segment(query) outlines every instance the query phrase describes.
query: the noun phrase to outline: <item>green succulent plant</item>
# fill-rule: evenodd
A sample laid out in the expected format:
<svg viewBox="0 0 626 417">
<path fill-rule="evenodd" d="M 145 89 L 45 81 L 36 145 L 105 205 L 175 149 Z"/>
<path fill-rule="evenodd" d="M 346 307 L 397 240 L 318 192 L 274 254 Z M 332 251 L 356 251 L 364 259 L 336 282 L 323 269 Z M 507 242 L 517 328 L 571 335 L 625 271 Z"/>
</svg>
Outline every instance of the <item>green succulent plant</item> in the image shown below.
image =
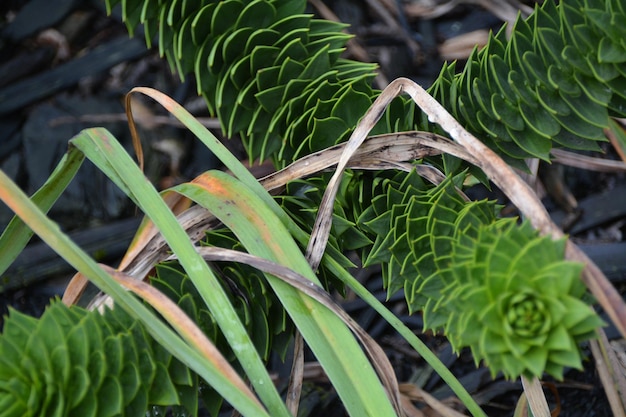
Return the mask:
<svg viewBox="0 0 626 417">
<path fill-rule="evenodd" d="M 134 416 L 145 415 L 150 406 L 168 406 L 177 405 L 193 407 L 194 402 L 187 400 L 197 398 L 197 386 L 188 368 L 179 362 L 149 336 L 142 326 L 119 308 L 108 310 L 102 315 L 77 307 L 68 307 L 57 301 L 48 307 L 39 320 L 12 309 L 6 319 L 0 341 L 0 417 L 79 416 L 83 417 Z M 197 413 L 196 408 L 189 408 L 188 412 Z"/>
<path fill-rule="evenodd" d="M 505 27 L 491 37 L 483 50 L 473 52 L 463 70 L 457 75 L 455 62 L 444 66 L 439 77 L 430 89 L 434 97 L 455 115 L 459 121 L 488 145 L 511 160 L 532 157 L 549 160 L 549 152 L 554 146 L 585 150 L 597 150 L 597 142 L 606 140 L 602 129 L 614 127 L 609 117 L 626 113 L 626 71 L 623 64 L 626 59 L 626 50 L 622 40 L 626 33 L 620 23 L 626 16 L 622 1 L 571 0 L 562 2 L 547 1 L 526 19 L 517 18 L 508 41 Z"/>
<path fill-rule="evenodd" d="M 440 265 L 443 285 L 441 296 L 424 320 L 436 323 L 445 321 L 444 330 L 456 351 L 464 347 L 470 347 L 476 362 L 484 361 L 494 375 L 499 371 L 512 380 L 518 376 L 539 377 L 545 372 L 561 380 L 566 367 L 582 369 L 580 343 L 595 337 L 596 329 L 604 324 L 588 304 L 582 300 L 586 290 L 579 277 L 584 265 L 563 260 L 565 245 L 564 239 L 555 242 L 549 237 L 539 238 L 528 222 L 518 226 L 513 218 L 482 225 L 473 233 L 459 228 L 451 255 L 436 260 Z M 436 278 L 432 276 L 425 280 L 424 287 L 429 287 Z"/>
<path fill-rule="evenodd" d="M 194 73 L 199 94 L 204 96 L 211 111 L 218 116 L 227 135 L 241 134 L 251 159 L 273 157 L 280 166 L 309 153 L 343 141 L 379 93 L 369 85 L 375 74 L 375 65 L 342 59 L 340 55 L 349 36 L 342 32 L 346 25 L 315 19 L 304 13 L 306 2 L 302 0 L 150 1 L 106 0 L 109 9 L 121 2 L 124 19 L 131 33 L 142 22 L 148 44 L 158 35 L 159 50 L 182 77 Z M 626 48 L 623 44 L 625 11 L 621 0 L 567 0 L 558 5 L 553 1 L 547 1 L 526 19 L 518 18 L 508 40 L 505 28 L 491 36 L 485 48 L 474 51 L 459 74 L 454 62 L 445 66 L 428 91 L 469 130 L 512 162 L 528 157 L 548 158 L 553 145 L 581 149 L 597 149 L 597 141 L 604 141 L 603 128 L 614 128 L 608 116 L 623 116 L 626 112 Z M 396 100 L 374 133 L 408 130 L 417 126 L 422 130 L 435 129 L 412 103 Z"/>
<path fill-rule="evenodd" d="M 585 293 L 585 288 L 580 279 L 582 264 L 563 261 L 565 240 L 554 241 L 548 237 L 540 237 L 527 222 L 517 225 L 516 219 L 496 218 L 498 207 L 494 202 L 485 200 L 467 204 L 450 180 L 436 187 L 428 186 L 414 173 L 382 183 L 371 205 L 359 219 L 359 224 L 376 239 L 364 265 L 382 264 L 384 282 L 390 296 L 399 290 L 404 289 L 410 311 L 423 311 L 424 328 L 445 332 L 456 352 L 466 347 L 470 347 L 477 363 L 484 361 L 494 375 L 499 372 L 512 379 L 520 376 L 539 377 L 544 371 L 561 380 L 564 367 L 581 368 L 580 342 L 594 337 L 596 329 L 603 324 L 590 306 L 581 300 Z"/>
</svg>

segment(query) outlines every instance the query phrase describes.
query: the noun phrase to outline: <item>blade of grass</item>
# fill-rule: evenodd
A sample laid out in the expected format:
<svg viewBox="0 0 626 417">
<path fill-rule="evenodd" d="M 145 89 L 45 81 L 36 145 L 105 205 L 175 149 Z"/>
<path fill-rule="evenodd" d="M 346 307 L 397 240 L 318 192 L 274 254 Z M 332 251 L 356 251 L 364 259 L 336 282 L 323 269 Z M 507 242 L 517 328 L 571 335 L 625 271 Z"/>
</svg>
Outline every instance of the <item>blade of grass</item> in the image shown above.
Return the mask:
<svg viewBox="0 0 626 417">
<path fill-rule="evenodd" d="M 260 397 L 272 416 L 289 416 L 289 412 L 272 383 L 270 376 L 228 297 L 215 276 L 204 260 L 197 253 L 191 241 L 157 191 L 117 140 L 106 129 L 97 128 L 85 130 L 71 142 L 83 151 L 88 158 L 113 181 L 120 184 L 122 190 L 128 192 L 129 196 L 159 229 L 172 251 L 178 255 L 180 263 L 194 284 L 225 336 Z"/>
<path fill-rule="evenodd" d="M 216 347 L 198 327 L 183 311 L 177 304 L 154 287 L 149 284 L 108 267 L 102 264 L 102 267 L 115 281 L 136 294 L 146 301 L 159 312 L 186 341 L 211 362 L 212 366 L 224 374 L 237 390 L 251 398 L 256 399 L 248 386 Z"/>
<path fill-rule="evenodd" d="M 607 356 L 609 349 L 612 349 L 610 345 L 600 344 L 597 340 L 592 340 L 589 344 L 595 360 L 596 370 L 599 377 L 605 389 L 605 393 L 614 417 L 624 417 L 624 409 L 620 400 L 620 396 L 614 378 L 611 374 L 614 373 L 623 372 L 618 368 L 611 367 L 611 360 Z"/>
<path fill-rule="evenodd" d="M 419 400 L 427 404 L 435 412 L 437 416 L 456 417 L 463 417 L 465 414 L 460 413 L 437 399 L 416 385 L 405 383 L 401 386 L 402 393 L 410 398 Z"/>
<path fill-rule="evenodd" d="M 47 180 L 37 192 L 31 197 L 31 201 L 36 205 L 45 213 L 50 209 L 73 178 L 84 160 L 84 156 L 81 152 L 74 148 L 70 148 Z M 5 272 L 25 247 L 32 236 L 33 233 L 17 215 L 10 222 L 0 237 L 0 275 Z"/>
<path fill-rule="evenodd" d="M 534 417 L 550 417 L 551 415 L 549 407 L 541 386 L 541 383 L 537 377 L 529 379 L 522 375 L 521 380 L 529 407 Z"/>
<path fill-rule="evenodd" d="M 620 157 L 622 161 L 626 162 L 626 132 L 624 126 L 611 118 L 609 128 L 606 128 L 604 132 L 607 137 Z"/>
<path fill-rule="evenodd" d="M 29 228 L 70 264 L 79 271 L 86 275 L 101 289 L 111 295 L 115 302 L 144 324 L 152 336 L 182 362 L 195 371 L 219 392 L 228 401 L 245 415 L 254 416 L 270 416 L 256 400 L 242 393 L 226 376 L 212 366 L 209 360 L 188 345 L 165 324 L 152 313 L 140 302 L 113 280 L 102 268 L 63 233 L 56 223 L 52 222 L 39 207 L 26 196 L 8 177 L 4 172 L 0 170 L 0 199 L 20 217 Z"/>
<path fill-rule="evenodd" d="M 136 231 L 134 236 L 123 257 L 119 264 L 118 268 L 121 272 L 131 263 L 136 260 L 140 260 L 143 255 L 145 260 L 145 251 L 149 250 L 148 246 L 152 240 L 160 233 L 157 227 L 152 223 L 148 217 L 144 217 Z M 82 295 L 88 284 L 88 280 L 81 274 L 77 273 L 70 281 L 65 290 L 63 297 L 63 302 L 69 305 L 76 304 Z M 191 202 L 187 199 L 183 198 L 178 194 L 165 191 L 160 194 L 164 201 L 174 214 L 179 214 L 190 206 Z"/>
<path fill-rule="evenodd" d="M 319 303 L 304 295 L 288 284 L 270 275 L 268 281 L 328 375 L 351 416 L 387 416 L 402 415 L 398 405 L 396 414 L 393 405 L 397 393 L 390 392 L 390 401 L 372 366 L 345 324 L 327 308 L 320 308 Z M 254 192 L 231 176 L 219 171 L 211 171 L 200 176 L 191 183 L 177 185 L 174 189 L 212 212 L 234 233 L 251 254 L 279 263 L 299 273 L 316 284 L 321 285 L 294 240 L 282 223 Z"/>
<path fill-rule="evenodd" d="M 279 278 L 299 291 L 321 304 L 340 318 L 350 329 L 364 347 L 371 361 L 382 380 L 386 381 L 391 390 L 399 390 L 392 367 L 382 349 L 366 331 L 347 313 L 341 307 L 323 288 L 304 276 L 286 267 L 275 262 L 239 251 L 224 248 L 203 246 L 197 249 L 204 259 L 208 261 L 227 261 L 243 263 L 254 267 L 272 276 Z M 175 256 L 170 256 L 168 260 L 175 259 Z"/>
<path fill-rule="evenodd" d="M 157 102 L 176 118 L 212 151 L 215 155 L 233 174 L 237 178 L 249 187 L 258 192 L 263 189 L 256 179 L 244 165 L 202 124 L 182 106 L 165 94 L 157 90 L 147 87 L 135 87 L 126 95 L 126 106 L 131 132 L 134 137 L 138 137 L 134 123 L 132 120 L 132 113 L 131 98 L 133 93 L 141 93 L 151 98 Z M 139 140 L 136 138 L 135 143 L 140 144 Z"/>
<path fill-rule="evenodd" d="M 149 218 L 145 217 L 138 228 L 136 233 L 124 256 L 119 265 L 119 269 L 123 269 L 140 255 L 143 250 L 149 243 L 152 238 L 159 233 L 159 230 Z M 188 199 L 181 198 L 178 194 L 166 191 L 160 193 L 163 199 L 166 204 L 175 215 L 179 214 L 189 207 L 191 203 Z"/>
</svg>

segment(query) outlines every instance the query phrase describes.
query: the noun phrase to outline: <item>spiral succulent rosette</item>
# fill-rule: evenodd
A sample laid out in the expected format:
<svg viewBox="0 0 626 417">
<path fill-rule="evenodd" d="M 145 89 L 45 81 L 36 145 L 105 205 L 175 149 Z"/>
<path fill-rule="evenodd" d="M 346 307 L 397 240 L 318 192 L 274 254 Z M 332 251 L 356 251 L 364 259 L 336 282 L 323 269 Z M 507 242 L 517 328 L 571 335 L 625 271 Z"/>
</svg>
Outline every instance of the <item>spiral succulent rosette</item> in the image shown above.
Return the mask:
<svg viewBox="0 0 626 417">
<path fill-rule="evenodd" d="M 462 236 L 455 246 L 455 251 L 447 261 L 448 268 L 442 271 L 446 285 L 434 310 L 434 315 L 445 314 L 447 318 L 444 330 L 456 352 L 465 346 L 470 348 L 477 363 L 484 361 L 494 375 L 500 371 L 508 378 L 513 379 L 519 376 L 539 377 L 545 372 L 561 380 L 565 367 L 582 368 L 581 342 L 595 337 L 595 330 L 604 324 L 591 307 L 582 300 L 586 290 L 579 277 L 584 265 L 563 260 L 565 240 L 554 241 L 548 237 L 539 237 L 528 223 L 517 226 L 514 219 L 506 219 L 480 228 L 476 237 Z"/>
<path fill-rule="evenodd" d="M 539 376 L 546 372 L 560 379 L 566 367 L 580 368 L 582 358 L 579 344 L 595 336 L 595 330 L 603 324 L 590 306 L 582 301 L 587 292 L 580 278 L 582 264 L 564 261 L 565 241 L 542 237 L 527 223 L 518 225 L 516 219 L 497 219 L 498 206 L 494 202 L 480 201 L 466 204 L 451 179 L 435 187 L 425 185 L 414 172 L 399 181 L 397 177 L 380 183 L 371 205 L 359 219 L 359 226 L 376 238 L 366 259 L 366 265 L 383 264 L 383 277 L 389 296 L 403 288 L 410 312 L 422 311 L 425 328 L 444 332 L 457 352 L 466 347 L 470 348 L 477 363 L 484 361 L 494 375 L 499 372 L 512 379 L 521 375 Z"/>
<path fill-rule="evenodd" d="M 76 307 L 69 308 L 60 302 L 53 302 L 39 320 L 12 310 L 4 325 L 3 333 L 0 337 L 0 417 L 78 416 L 83 417 L 145 416 L 149 405 L 194 404 L 198 401 L 188 402 L 180 396 L 192 385 L 193 377 L 188 369 L 152 341 L 142 327 L 119 308 L 109 310 L 103 315 Z"/>
</svg>

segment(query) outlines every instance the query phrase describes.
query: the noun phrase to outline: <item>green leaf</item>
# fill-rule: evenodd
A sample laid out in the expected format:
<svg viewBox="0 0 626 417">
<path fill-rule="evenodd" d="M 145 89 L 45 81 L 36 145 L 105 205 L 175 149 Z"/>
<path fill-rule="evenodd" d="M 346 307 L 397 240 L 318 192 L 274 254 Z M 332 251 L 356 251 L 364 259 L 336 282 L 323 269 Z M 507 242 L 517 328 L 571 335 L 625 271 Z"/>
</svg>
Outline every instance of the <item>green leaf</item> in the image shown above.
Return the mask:
<svg viewBox="0 0 626 417">
<path fill-rule="evenodd" d="M 74 148 L 70 148 L 50 175 L 46 181 L 36 193 L 31 197 L 31 201 L 39 207 L 44 212 L 48 211 L 64 191 L 80 167 L 84 159 L 84 155 L 79 150 Z M 0 245 L 3 249 L 0 253 L 0 276 L 4 273 L 25 247 L 33 233 L 18 216 L 15 216 L 7 226 L 0 237 Z"/>
<path fill-rule="evenodd" d="M 223 62 L 232 62 L 241 58 L 244 52 L 241 47 L 251 36 L 254 31 L 253 28 L 247 27 L 240 27 L 240 28 L 231 33 L 225 40 L 221 51 Z"/>
<path fill-rule="evenodd" d="M 245 7 L 239 14 L 234 27 L 241 28 L 248 28 L 257 29 L 264 28 L 274 21 L 276 12 L 273 4 L 265 1 L 255 0 L 245 6 Z M 232 16 L 238 16 L 236 15 L 229 15 Z"/>
<path fill-rule="evenodd" d="M 232 28 L 232 16 L 240 16 L 244 8 L 244 6 L 242 2 L 238 0 L 226 0 L 218 3 L 212 15 L 211 26 L 211 34 L 221 34 L 226 32 Z"/>
<path fill-rule="evenodd" d="M 613 94 L 610 88 L 598 81 L 592 77 L 584 77 L 577 73 L 574 74 L 574 75 L 578 83 L 587 96 L 596 103 L 604 107 L 606 107 L 610 100 Z"/>
<path fill-rule="evenodd" d="M 330 62 L 328 56 L 329 46 L 327 45 L 320 49 L 310 58 L 306 64 L 305 68 L 302 72 L 299 77 L 304 80 L 309 79 L 315 78 L 327 72 L 330 68 Z"/>
<path fill-rule="evenodd" d="M 98 412 L 98 402 L 95 394 L 92 388 L 88 384 L 87 386 L 89 389 L 83 399 L 77 406 L 73 407 L 69 414 L 70 417 L 78 417 L 82 416 L 91 417 L 96 417 Z"/>
<path fill-rule="evenodd" d="M 344 137 L 349 130 L 347 124 L 341 119 L 334 117 L 330 117 L 323 119 L 314 119 L 314 122 L 312 132 L 317 142 L 311 145 L 315 147 L 311 150 L 317 150 L 332 146 L 339 142 L 340 139 Z"/>
<path fill-rule="evenodd" d="M 113 417 L 121 414 L 123 407 L 122 401 L 123 395 L 122 387 L 117 380 L 107 375 L 98 391 L 97 405 L 98 403 L 97 414 L 98 417 Z"/>
<path fill-rule="evenodd" d="M 348 124 L 356 124 L 360 118 L 364 115 L 372 103 L 371 99 L 366 94 L 356 91 L 349 87 L 345 89 L 345 91 L 334 103 L 331 113 L 330 112 L 331 117 L 337 118 Z"/>
<path fill-rule="evenodd" d="M 544 60 L 547 62 L 560 62 L 562 59 L 562 52 L 565 46 L 561 35 L 556 30 L 549 27 L 539 27 L 536 38 L 543 44 L 542 52 L 544 52 Z M 530 56 L 528 56 L 529 60 L 527 68 L 532 71 L 532 63 L 540 63 L 539 58 L 534 59 Z M 548 14 L 544 12 L 537 16 L 547 16 Z M 539 21 L 537 24 L 543 26 Z M 523 58 L 527 58 L 526 53 Z"/>
<path fill-rule="evenodd" d="M 566 94 L 570 96 L 577 97 L 580 95 L 581 91 L 580 86 L 576 83 L 572 73 L 571 74 L 570 69 L 561 67 L 560 64 L 553 64 L 548 67 L 547 75 L 550 84 L 553 88 L 558 90 L 562 94 Z"/>
<path fill-rule="evenodd" d="M 548 139 L 557 134 L 560 130 L 560 125 L 556 120 L 549 115 L 546 115 L 542 108 L 534 108 L 523 103 L 520 103 L 519 110 L 522 117 L 529 127 L 535 132 L 536 136 Z"/>
<path fill-rule="evenodd" d="M 89 391 L 90 383 L 90 379 L 84 367 L 74 366 L 71 369 L 70 379 L 72 383 L 70 387 L 71 391 L 71 395 L 67 395 L 69 399 L 68 406 L 72 411 L 80 403 L 84 402 Z M 70 393 L 67 391 L 66 395 Z"/>
<path fill-rule="evenodd" d="M 162 363 L 156 362 L 156 368 L 155 379 L 148 394 L 148 403 L 154 405 L 167 405 L 178 404 L 179 400 L 176 388 L 169 377 L 168 371 Z"/>
<path fill-rule="evenodd" d="M 602 128 L 607 127 L 609 122 L 608 112 L 606 108 L 587 98 L 586 94 L 575 97 L 570 96 L 564 92 L 561 92 L 561 97 L 565 103 L 567 103 L 575 114 L 590 125 Z"/>
<path fill-rule="evenodd" d="M 626 48 L 619 43 L 610 38 L 606 37 L 601 39 L 598 48 L 598 61 L 601 63 L 607 63 L 622 64 L 626 59 Z"/>
<path fill-rule="evenodd" d="M 514 106 L 511 102 L 504 100 L 500 94 L 493 94 L 491 100 L 491 104 L 494 115 L 511 129 L 521 131 L 525 126 L 523 118 L 520 115 L 518 108 Z"/>
</svg>

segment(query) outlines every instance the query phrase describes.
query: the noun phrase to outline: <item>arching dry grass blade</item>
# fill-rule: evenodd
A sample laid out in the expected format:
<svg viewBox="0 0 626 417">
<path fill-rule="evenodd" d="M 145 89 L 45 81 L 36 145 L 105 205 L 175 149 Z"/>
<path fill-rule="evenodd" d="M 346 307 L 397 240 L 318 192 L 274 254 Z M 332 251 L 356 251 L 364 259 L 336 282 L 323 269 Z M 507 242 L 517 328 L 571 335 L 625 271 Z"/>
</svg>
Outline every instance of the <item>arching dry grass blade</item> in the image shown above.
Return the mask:
<svg viewBox="0 0 626 417">
<path fill-rule="evenodd" d="M 623 162 L 626 162 L 626 121 L 623 119 L 618 119 L 616 120 L 610 120 L 610 127 L 604 130 L 604 132 Z"/>
<path fill-rule="evenodd" d="M 472 160 L 470 155 L 457 144 L 449 139 L 430 132 L 400 132 L 402 133 L 384 134 L 366 138 L 361 146 L 355 150 L 347 164 L 348 168 L 368 170 L 400 169 L 405 171 L 413 169 L 422 170 L 421 175 L 435 183 L 439 183 L 445 176 L 438 172 L 431 171 L 431 167 L 427 165 L 414 165 L 409 162 L 444 153 L 468 160 Z M 341 143 L 301 158 L 281 170 L 259 180 L 266 190 L 270 191 L 283 186 L 291 180 L 305 178 L 336 166 L 348 143 Z"/>
<path fill-rule="evenodd" d="M 421 401 L 425 403 L 434 410 L 437 416 L 454 417 L 462 417 L 462 414 L 446 405 L 414 384 L 402 384 L 400 388 L 403 395 L 411 399 Z"/>
<path fill-rule="evenodd" d="M 560 149 L 554 149 L 550 151 L 554 155 L 553 162 L 554 162 L 573 167 L 598 172 L 612 172 L 617 173 L 622 172 L 626 172 L 626 164 L 624 161 L 620 161 L 602 158 L 592 157 Z"/>
<path fill-rule="evenodd" d="M 293 415 L 298 415 L 304 376 L 304 341 L 302 336 L 298 330 L 296 329 L 294 337 L 293 357 L 292 366 L 286 396 L 287 407 Z"/>
</svg>

